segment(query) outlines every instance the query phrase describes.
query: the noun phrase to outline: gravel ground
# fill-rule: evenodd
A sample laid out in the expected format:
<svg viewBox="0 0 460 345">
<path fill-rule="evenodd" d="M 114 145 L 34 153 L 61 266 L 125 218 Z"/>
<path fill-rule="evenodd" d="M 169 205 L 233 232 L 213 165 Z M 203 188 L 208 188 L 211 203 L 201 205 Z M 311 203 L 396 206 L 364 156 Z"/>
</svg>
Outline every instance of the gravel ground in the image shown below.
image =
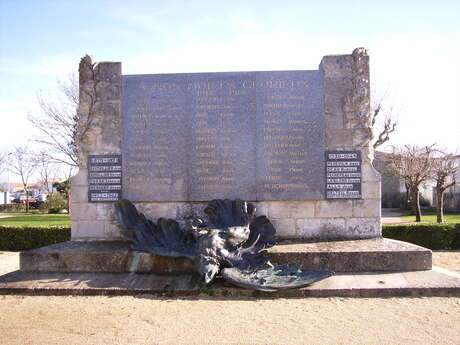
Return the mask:
<svg viewBox="0 0 460 345">
<path fill-rule="evenodd" d="M 375 345 L 382 344 L 460 344 L 460 298 L 315 298 L 293 299 L 219 299 L 215 298 L 163 299 L 146 295 L 134 297 L 19 296 L 0 296 L 0 344 L 174 344 L 371 344 Z M 460 251 L 434 252 L 434 264 L 450 270 L 460 272 Z M 0 252 L 0 275 L 18 268 L 18 253 Z"/>
</svg>

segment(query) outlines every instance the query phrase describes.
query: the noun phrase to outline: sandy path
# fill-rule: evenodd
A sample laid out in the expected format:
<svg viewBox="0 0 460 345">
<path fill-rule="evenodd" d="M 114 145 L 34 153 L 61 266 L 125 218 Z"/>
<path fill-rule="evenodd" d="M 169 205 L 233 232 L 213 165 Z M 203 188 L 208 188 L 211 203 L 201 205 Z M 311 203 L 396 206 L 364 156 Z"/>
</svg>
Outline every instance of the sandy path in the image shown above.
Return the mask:
<svg viewBox="0 0 460 345">
<path fill-rule="evenodd" d="M 0 344 L 189 344 L 392 344 L 460 344 L 460 298 L 394 298 L 382 299 L 349 298 L 265 299 L 158 299 L 147 295 L 138 297 L 90 297 L 0 296 Z M 445 263 L 444 268 L 460 271 L 460 252 L 434 252 L 434 264 Z M 14 269 L 17 265 L 17 253 L 3 252 L 0 256 L 0 267 Z"/>
<path fill-rule="evenodd" d="M 218 344 L 414 344 L 460 344 L 460 298 L 415 298 L 359 299 L 334 298 L 324 299 L 284 299 L 270 300 L 160 299 L 125 297 L 28 297 L 0 296 L 0 344 Z"/>
<path fill-rule="evenodd" d="M 405 223 L 402 219 L 402 213 L 400 209 L 396 208 L 386 209 L 388 208 L 382 208 L 382 223 L 385 224 L 392 224 L 407 223 L 407 220 Z"/>
<path fill-rule="evenodd" d="M 17 215 L 18 214 L 8 214 L 2 213 L 4 214 L 0 214 L 0 218 L 2 218 L 13 217 Z"/>
</svg>

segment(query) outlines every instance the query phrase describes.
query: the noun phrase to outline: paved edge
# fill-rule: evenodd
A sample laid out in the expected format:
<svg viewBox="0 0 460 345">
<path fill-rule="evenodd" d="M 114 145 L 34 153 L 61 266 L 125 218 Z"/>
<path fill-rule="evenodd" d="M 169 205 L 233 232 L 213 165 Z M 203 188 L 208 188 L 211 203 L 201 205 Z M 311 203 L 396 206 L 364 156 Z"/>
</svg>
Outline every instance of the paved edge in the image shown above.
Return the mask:
<svg viewBox="0 0 460 345">
<path fill-rule="evenodd" d="M 239 288 L 235 287 L 224 281 L 218 280 L 211 285 L 201 286 L 194 276 L 159 276 L 147 274 L 125 274 L 121 273 L 105 274 L 87 273 L 83 274 L 41 273 L 15 271 L 0 277 L 0 295 L 84 296 L 132 296 L 147 295 L 158 298 L 268 298 L 342 297 L 369 297 L 373 298 L 390 297 L 460 297 L 460 278 L 458 274 L 441 269 L 437 269 L 429 271 L 381 273 L 359 273 L 339 274 L 301 289 L 280 290 L 274 293 L 269 293 Z"/>
</svg>

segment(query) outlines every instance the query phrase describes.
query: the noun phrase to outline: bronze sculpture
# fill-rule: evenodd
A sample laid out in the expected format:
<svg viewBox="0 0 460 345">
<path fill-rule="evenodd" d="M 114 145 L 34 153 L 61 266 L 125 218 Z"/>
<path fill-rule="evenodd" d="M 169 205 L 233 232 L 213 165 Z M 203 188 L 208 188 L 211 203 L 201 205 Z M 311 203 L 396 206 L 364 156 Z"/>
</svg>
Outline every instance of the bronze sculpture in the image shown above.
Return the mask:
<svg viewBox="0 0 460 345">
<path fill-rule="evenodd" d="M 266 249 L 275 245 L 275 228 L 266 216 L 255 216 L 256 209 L 253 204 L 241 200 L 217 199 L 209 202 L 204 211 L 208 219 L 195 218 L 189 228 L 181 228 L 175 220 L 171 219 L 159 218 L 156 223 L 147 219 L 129 200 L 121 200 L 116 205 L 117 212 L 124 229 L 131 234 L 133 250 L 173 257 L 184 257 L 194 260 L 198 266 L 199 273 L 204 283 L 209 283 L 220 273 L 223 278 L 237 286 L 264 291 L 275 291 L 282 289 L 303 287 L 333 275 L 331 271 L 301 271 L 298 265 L 274 265 L 269 262 L 266 253 Z"/>
</svg>

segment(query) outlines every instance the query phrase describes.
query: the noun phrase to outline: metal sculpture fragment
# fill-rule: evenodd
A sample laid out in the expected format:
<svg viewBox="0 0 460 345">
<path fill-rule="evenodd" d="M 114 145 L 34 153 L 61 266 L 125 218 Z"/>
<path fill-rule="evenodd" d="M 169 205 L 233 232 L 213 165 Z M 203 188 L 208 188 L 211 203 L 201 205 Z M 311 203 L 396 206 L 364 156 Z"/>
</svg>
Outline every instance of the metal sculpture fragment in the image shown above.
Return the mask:
<svg viewBox="0 0 460 345">
<path fill-rule="evenodd" d="M 265 250 L 275 245 L 275 228 L 266 216 L 255 216 L 256 209 L 253 204 L 241 200 L 217 199 L 209 202 L 204 211 L 207 219 L 195 218 L 189 228 L 181 228 L 175 220 L 171 219 L 159 218 L 156 223 L 148 219 L 128 200 L 117 201 L 116 208 L 123 228 L 132 235 L 132 249 L 164 256 L 189 258 L 197 263 L 199 268 L 199 273 L 204 283 L 209 283 L 219 274 L 230 283 L 241 287 L 263 291 L 276 291 L 280 289 L 300 288 L 333 275 L 331 271 L 301 271 L 298 265 L 274 265 L 269 262 Z"/>
</svg>

